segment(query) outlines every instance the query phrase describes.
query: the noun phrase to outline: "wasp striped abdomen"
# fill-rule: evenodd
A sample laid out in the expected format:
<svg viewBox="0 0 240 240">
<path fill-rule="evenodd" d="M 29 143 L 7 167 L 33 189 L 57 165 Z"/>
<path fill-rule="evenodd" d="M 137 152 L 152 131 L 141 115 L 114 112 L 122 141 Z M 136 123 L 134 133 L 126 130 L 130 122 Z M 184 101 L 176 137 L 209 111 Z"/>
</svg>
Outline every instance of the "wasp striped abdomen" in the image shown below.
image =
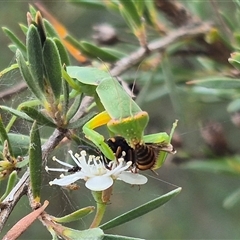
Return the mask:
<svg viewBox="0 0 240 240">
<path fill-rule="evenodd" d="M 151 169 L 154 165 L 156 161 L 157 157 L 158 153 L 157 155 L 155 148 L 154 150 L 150 145 L 142 144 L 138 144 L 135 146 L 136 160 L 136 165 L 139 170 L 144 170 Z"/>
<path fill-rule="evenodd" d="M 107 143 L 114 153 L 117 159 L 121 157 L 127 162 L 130 161 L 132 162 L 132 167 L 135 167 L 140 170 L 146 170 L 150 169 L 150 170 L 154 169 L 156 163 L 158 159 L 159 155 L 161 151 L 170 153 L 174 154 L 176 152 L 171 144 L 167 143 L 139 143 L 134 145 L 134 148 L 131 147 L 123 137 L 119 136 L 115 136 L 107 140 Z M 105 157 L 103 157 L 104 161 L 108 163 L 110 160 Z"/>
</svg>

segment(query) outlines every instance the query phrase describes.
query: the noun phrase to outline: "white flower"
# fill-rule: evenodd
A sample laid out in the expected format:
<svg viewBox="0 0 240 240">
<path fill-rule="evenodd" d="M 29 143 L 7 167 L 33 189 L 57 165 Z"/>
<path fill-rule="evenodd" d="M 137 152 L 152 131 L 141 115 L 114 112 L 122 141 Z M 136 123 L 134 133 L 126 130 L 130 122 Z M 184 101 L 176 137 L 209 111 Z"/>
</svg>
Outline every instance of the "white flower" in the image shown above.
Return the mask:
<svg viewBox="0 0 240 240">
<path fill-rule="evenodd" d="M 85 186 L 89 189 L 93 191 L 102 191 L 107 189 L 112 186 L 115 180 L 121 180 L 127 183 L 134 185 L 141 185 L 147 183 L 147 178 L 141 174 L 130 172 L 132 171 L 125 171 L 133 164 L 130 161 L 126 163 L 123 158 L 110 162 L 107 167 L 102 161 L 100 157 L 96 157 L 92 155 L 89 156 L 88 161 L 86 158 L 86 152 L 81 150 L 81 156 L 78 154 L 73 155 L 72 151 L 68 151 L 74 161 L 77 165 L 77 169 L 78 171 L 68 175 L 61 175 L 59 179 L 55 179 L 49 183 L 52 185 L 66 186 L 71 184 L 80 179 L 84 179 L 86 181 Z M 69 172 L 74 166 L 56 159 L 56 157 L 53 157 L 53 160 L 55 160 L 62 165 L 69 169 L 60 168 L 48 168 L 46 165 L 46 171 L 54 171 Z"/>
</svg>

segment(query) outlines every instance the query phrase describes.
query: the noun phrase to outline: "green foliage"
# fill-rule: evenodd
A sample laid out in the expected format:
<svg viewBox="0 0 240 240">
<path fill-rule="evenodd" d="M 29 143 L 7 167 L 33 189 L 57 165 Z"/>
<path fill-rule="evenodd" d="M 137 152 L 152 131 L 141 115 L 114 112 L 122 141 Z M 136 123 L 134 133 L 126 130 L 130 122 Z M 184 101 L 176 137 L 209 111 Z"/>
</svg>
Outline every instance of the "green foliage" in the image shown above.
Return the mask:
<svg viewBox="0 0 240 240">
<path fill-rule="evenodd" d="M 39 131 L 36 121 L 32 124 L 32 128 L 30 134 L 30 140 L 31 138 L 29 149 L 29 165 L 30 175 L 31 189 L 33 196 L 35 202 L 39 203 L 40 201 L 41 184 L 42 174 L 42 158 L 41 143 Z"/>
<path fill-rule="evenodd" d="M 108 222 L 101 225 L 100 228 L 103 228 L 101 229 L 106 230 L 117 226 L 121 224 L 125 223 L 145 214 L 161 206 L 167 202 L 172 198 L 178 194 L 181 190 L 181 188 L 177 188 L 177 189 L 170 192 L 157 198 L 146 203 L 119 216 L 113 219 Z"/>
<path fill-rule="evenodd" d="M 107 166 L 109 159 L 115 158 L 114 153 L 105 142 L 109 136 L 121 135 L 135 148 L 135 141 L 152 145 L 156 144 L 163 149 L 172 142 L 179 146 L 177 160 L 184 161 L 182 167 L 190 172 L 196 170 L 239 177 L 239 151 L 229 150 L 223 134 L 214 135 L 214 129 L 203 126 L 205 108 L 210 117 L 221 121 L 238 116 L 240 107 L 239 76 L 240 65 L 239 16 L 239 1 L 234 1 L 235 5 L 229 3 L 229 11 L 216 1 L 211 2 L 153 1 L 93 1 L 75 0 L 70 2 L 80 7 L 81 19 L 76 25 L 72 19 L 78 19 L 74 15 L 70 17 L 73 34 L 55 19 L 51 19 L 40 4 L 36 5 L 48 20 L 41 17 L 40 13 L 31 5 L 26 25 L 19 25 L 26 38 L 26 44 L 10 29 L 3 27 L 4 32 L 11 42 L 9 47 L 16 55 L 16 62 L 1 71 L 0 77 L 19 71 L 30 92 L 31 101 L 26 101 L 29 95 L 21 97 L 20 103 L 1 103 L 0 109 L 4 114 L 0 129 L 1 143 L 0 180 L 7 179 L 8 182 L 0 202 L 11 208 L 6 199 L 14 198 L 13 190 L 20 170 L 25 172 L 26 179 L 22 178 L 26 188 L 22 190 L 22 194 L 28 191 L 29 202 L 33 209 L 40 205 L 40 193 L 43 189 L 41 167 L 50 165 L 49 161 L 44 162 L 55 148 L 57 156 L 60 150 L 64 151 L 74 144 L 84 148 L 89 147 L 100 155 L 100 160 L 90 160 L 85 156 L 93 166 L 101 160 L 107 171 L 113 170 Z M 82 230 L 69 228 L 59 224 L 79 220 L 86 222 L 92 216 L 85 217 L 94 210 L 92 206 L 82 207 L 74 212 L 58 218 L 51 216 L 48 211 L 39 217 L 55 239 L 59 236 L 66 239 L 84 239 L 91 237 L 95 239 L 136 239 L 123 236 L 107 234 L 106 230 L 135 219 L 137 227 L 139 223 L 136 218 L 154 210 L 170 200 L 180 192 L 180 188 L 158 197 L 103 224 L 101 222 L 110 201 L 113 185 L 108 189 L 97 191 L 96 214 L 89 229 Z M 170 134 L 163 132 L 157 134 L 155 129 L 161 129 L 165 125 L 169 126 L 175 118 L 180 119 L 180 128 L 182 132 L 189 132 L 188 126 L 194 125 L 196 131 L 201 125 L 201 132 L 209 128 L 209 135 L 202 133 L 207 151 L 200 144 L 192 150 L 191 137 L 181 138 L 177 143 L 173 132 L 176 122 Z M 94 42 L 86 35 L 82 26 L 90 21 L 93 25 L 100 22 L 98 17 L 108 12 L 104 17 L 113 26 L 114 34 L 102 30 L 100 26 L 95 26 Z M 75 158 L 77 166 L 63 171 L 67 174 L 58 181 L 71 178 L 89 180 L 92 176 L 82 177 L 83 171 Z M 222 203 L 226 209 L 236 206 L 240 199 L 239 188 Z M 136 99 L 132 100 L 125 90 L 126 82 L 136 84 Z M 26 133 L 10 132 L 20 128 L 16 122 L 20 118 L 25 129 L 29 129 L 28 123 L 33 124 L 31 131 Z M 167 153 L 162 150 L 158 155 L 157 168 L 161 167 L 165 161 Z M 131 193 L 125 192 L 120 200 L 125 204 L 131 203 Z M 158 127 L 151 129 L 154 114 L 158 119 Z M 91 131 L 100 126 L 107 126 L 106 132 L 99 130 Z M 94 97 L 93 104 L 88 103 L 86 95 Z M 71 183 L 66 188 L 70 191 L 78 187 Z M 80 187 L 79 204 L 85 196 Z M 144 132 L 148 122 L 150 128 L 145 130 L 153 133 L 146 136 Z M 70 164 L 65 159 L 63 168 L 69 168 Z M 206 21 L 221 21 L 213 26 Z M 226 152 L 218 154 L 217 150 L 226 148 Z M 122 85 L 117 82 L 118 76 L 124 81 Z M 135 114 L 144 112 L 145 114 L 135 118 Z M 29 176 L 25 166 L 31 167 Z M 238 117 L 233 122 L 239 127 Z M 111 207 L 119 203 L 111 201 Z M 164 234 L 159 234 L 160 238 L 167 238 Z M 91 14 L 92 10 L 96 17 L 96 21 Z M 215 110 L 222 112 L 218 117 Z M 90 13 L 90 19 L 83 18 Z M 113 183 L 120 178 L 112 178 Z M 102 114 L 104 109 L 109 116 Z M 142 194 L 148 195 L 142 188 Z M 106 156 L 105 148 L 110 154 Z M 166 221 L 171 218 L 167 214 Z M 136 176 L 134 169 L 131 174 Z M 173 232 L 178 228 L 174 225 Z M 215 147 L 220 142 L 222 146 Z M 84 133 L 89 139 L 85 140 Z M 27 189 L 30 185 L 32 192 Z"/>
</svg>

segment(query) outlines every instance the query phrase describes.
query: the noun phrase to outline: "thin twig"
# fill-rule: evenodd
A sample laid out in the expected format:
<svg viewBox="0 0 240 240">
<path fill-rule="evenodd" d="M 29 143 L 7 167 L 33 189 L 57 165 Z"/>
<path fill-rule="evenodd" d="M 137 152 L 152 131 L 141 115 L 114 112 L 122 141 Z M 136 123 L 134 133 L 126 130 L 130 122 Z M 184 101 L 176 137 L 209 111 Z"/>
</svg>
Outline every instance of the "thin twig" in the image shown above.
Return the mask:
<svg viewBox="0 0 240 240">
<path fill-rule="evenodd" d="M 26 89 L 27 89 L 27 85 L 25 81 L 24 83 L 23 81 L 11 87 L 0 92 L 0 99 L 2 99 L 6 100 L 23 91 Z"/>
<path fill-rule="evenodd" d="M 115 67 L 113 67 L 111 71 L 111 75 L 116 76 L 120 75 L 127 70 L 133 66 L 138 64 L 139 63 L 147 56 L 153 53 L 163 51 L 172 44 L 178 42 L 179 40 L 193 38 L 197 38 L 198 36 L 202 36 L 204 35 L 211 30 L 212 26 L 210 23 L 203 23 L 197 25 L 193 24 L 172 31 L 167 35 L 159 40 L 154 41 L 149 44 L 148 47 L 149 51 L 147 51 L 143 48 L 139 48 L 139 49 L 128 56 L 116 62 Z"/>
</svg>

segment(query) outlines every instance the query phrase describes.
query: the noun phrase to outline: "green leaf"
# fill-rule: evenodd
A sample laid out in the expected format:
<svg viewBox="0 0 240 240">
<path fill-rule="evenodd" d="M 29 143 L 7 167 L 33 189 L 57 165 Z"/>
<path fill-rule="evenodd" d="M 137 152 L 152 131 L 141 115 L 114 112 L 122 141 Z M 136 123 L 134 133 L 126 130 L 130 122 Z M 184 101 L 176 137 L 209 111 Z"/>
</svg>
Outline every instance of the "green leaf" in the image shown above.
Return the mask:
<svg viewBox="0 0 240 240">
<path fill-rule="evenodd" d="M 70 214 L 66 215 L 63 217 L 58 217 L 60 218 L 54 217 L 53 220 L 60 223 L 65 223 L 69 222 L 76 221 L 86 216 L 94 211 L 95 207 L 91 206 L 89 206 L 84 208 L 83 208 L 76 211 Z"/>
<path fill-rule="evenodd" d="M 56 126 L 49 118 L 45 117 L 42 113 L 35 109 L 31 107 L 25 106 L 21 108 L 22 111 L 28 115 L 28 116 L 37 121 L 38 124 L 43 125 L 49 126 L 52 127 L 56 127 Z"/>
<path fill-rule="evenodd" d="M 240 99 L 236 99 L 231 102 L 229 104 L 227 108 L 227 111 L 231 113 L 234 113 L 240 111 Z"/>
<path fill-rule="evenodd" d="M 7 111 L 12 114 L 16 116 L 31 122 L 35 121 L 26 114 L 22 112 L 12 108 L 6 106 L 0 105 L 0 109 Z"/>
<path fill-rule="evenodd" d="M 33 197 L 36 202 L 40 202 L 41 181 L 42 158 L 42 154 L 40 136 L 38 128 L 37 123 L 35 120 L 34 122 L 31 129 L 30 135 L 31 143 L 30 141 L 29 152 L 29 162 L 30 176 L 30 180 L 32 191 Z"/>
<path fill-rule="evenodd" d="M 28 27 L 27 26 L 23 24 L 19 24 L 20 27 L 22 31 L 26 36 L 28 29 Z M 27 54 L 26 55 L 27 57 Z"/>
<path fill-rule="evenodd" d="M 62 74 L 61 63 L 59 53 L 57 47 L 55 43 L 52 39 L 48 38 L 47 38 L 44 44 L 43 49 L 44 66 L 46 71 L 47 77 L 56 100 L 59 100 L 62 90 Z"/>
<path fill-rule="evenodd" d="M 61 97 L 62 111 L 62 116 L 64 116 L 65 120 L 65 122 L 68 122 L 66 115 L 68 111 L 69 107 L 69 101 L 70 95 L 69 93 L 70 89 L 69 91 L 69 86 L 67 82 L 66 82 L 64 78 L 62 78 L 62 84 L 63 90 L 62 88 L 63 96 Z"/>
<path fill-rule="evenodd" d="M 240 53 L 238 52 L 233 52 L 235 53 L 231 53 L 231 58 L 228 59 L 229 63 L 230 63 L 238 70 L 240 70 Z"/>
<path fill-rule="evenodd" d="M 53 38 L 55 37 L 59 38 L 59 36 L 57 32 L 48 20 L 44 19 L 43 18 L 43 23 L 47 33 L 47 35 Z"/>
<path fill-rule="evenodd" d="M 68 123 L 76 113 L 78 110 L 80 106 L 82 99 L 82 94 L 79 94 L 79 95 L 75 97 L 74 101 L 71 106 L 68 110 L 66 115 L 66 119 Z"/>
<path fill-rule="evenodd" d="M 16 56 L 18 65 L 22 76 L 26 82 L 29 88 L 33 93 L 40 101 L 45 102 L 46 100 L 42 90 L 37 82 L 36 83 L 24 59 L 22 53 L 18 50 L 17 49 Z"/>
<path fill-rule="evenodd" d="M 8 135 L 5 128 L 4 123 L 3 125 L 1 114 L 0 117 L 0 139 L 3 146 L 5 140 L 7 140 L 8 145 L 8 149 L 9 151 L 11 156 L 13 156 L 13 151 L 11 146 L 11 142 L 9 140 Z"/>
<path fill-rule="evenodd" d="M 80 231 L 74 229 L 68 228 L 65 227 L 65 230 L 63 230 L 63 236 L 67 237 L 68 239 L 75 240 L 84 240 L 91 239 L 98 240 L 102 240 L 102 239 L 104 235 L 103 231 L 99 228 L 94 228 L 86 230 Z"/>
<path fill-rule="evenodd" d="M 68 66 L 70 65 L 70 61 L 69 56 L 66 50 L 66 49 L 62 43 L 58 38 L 55 38 L 53 39 L 56 45 L 59 52 L 60 57 L 61 61 L 61 65 L 63 66 L 64 65 Z"/>
<path fill-rule="evenodd" d="M 229 209 L 236 205 L 236 204 L 240 202 L 240 189 L 238 189 L 236 190 L 225 199 L 223 203 L 223 207 Z"/>
<path fill-rule="evenodd" d="M 200 159 L 192 161 L 189 162 L 183 165 L 182 167 L 186 169 L 190 169 L 204 171 L 214 173 L 222 173 L 234 175 L 239 175 L 240 173 L 240 156 L 230 156 L 232 157 L 219 158 L 215 160 L 209 159 L 204 159 L 200 160 Z"/>
<path fill-rule="evenodd" d="M 27 155 L 28 150 L 29 146 L 30 139 L 29 136 L 23 135 L 22 134 L 8 133 L 8 138 L 11 144 L 12 152 L 13 156 L 15 157 L 19 156 L 23 156 Z M 0 147 L 0 151 L 4 150 L 3 149 L 3 145 L 1 143 Z"/>
<path fill-rule="evenodd" d="M 8 47 L 15 55 L 17 53 L 15 52 L 19 49 L 15 46 L 17 45 L 12 44 L 9 44 Z"/>
<path fill-rule="evenodd" d="M 119 56 L 113 54 L 113 52 L 108 51 L 108 49 L 107 48 L 103 49 L 98 47 L 97 46 L 85 41 L 81 41 L 80 43 L 82 47 L 88 55 L 89 56 L 91 56 L 95 58 L 99 58 L 103 61 L 109 62 L 113 62 L 116 61 L 120 59 Z"/>
<path fill-rule="evenodd" d="M 2 27 L 2 28 L 4 32 L 16 46 L 23 54 L 25 58 L 27 56 L 27 52 L 26 47 L 23 43 L 12 31 L 5 27 Z"/>
<path fill-rule="evenodd" d="M 105 7 L 104 3 L 100 1 L 96 1 L 82 0 L 67 0 L 70 2 L 76 4 L 80 4 L 78 5 L 88 7 L 101 8 L 105 8 Z"/>
<path fill-rule="evenodd" d="M 188 84 L 195 84 L 203 87 L 217 89 L 229 89 L 240 88 L 240 79 L 236 79 L 219 76 L 220 77 L 212 77 L 206 78 L 202 80 L 193 80 L 186 83 Z"/>
<path fill-rule="evenodd" d="M 113 55 L 115 58 L 119 59 L 123 58 L 127 56 L 127 54 L 121 51 L 121 52 L 115 49 L 111 48 L 102 47 L 101 50 L 102 50 L 108 53 L 109 54 Z"/>
<path fill-rule="evenodd" d="M 16 167 L 18 168 L 22 168 L 28 165 L 29 165 L 29 159 L 30 158 L 26 157 L 24 159 L 18 162 L 17 161 Z"/>
<path fill-rule="evenodd" d="M 144 240 L 144 239 L 129 237 L 116 235 L 104 234 L 104 236 L 103 240 Z"/>
<path fill-rule="evenodd" d="M 62 68 L 62 75 L 63 77 L 69 85 L 71 87 L 75 90 L 79 92 L 81 92 L 81 88 L 80 87 L 69 75 L 65 70 L 66 69 Z"/>
<path fill-rule="evenodd" d="M 17 69 L 18 68 L 19 68 L 18 64 L 12 64 L 11 66 L 6 68 L 0 72 L 0 77 L 1 77 L 6 74 L 13 70 Z"/>
<path fill-rule="evenodd" d="M 132 220 L 145 214 L 161 206 L 167 202 L 175 196 L 181 191 L 181 188 L 178 188 L 166 194 L 161 196 L 142 205 L 123 214 L 113 219 L 108 222 L 101 225 L 100 228 L 104 230 L 106 230 L 117 226 Z"/>
<path fill-rule="evenodd" d="M 223 17 L 224 23 L 225 24 L 226 24 L 230 31 L 234 33 L 236 29 L 236 27 L 233 20 L 232 15 L 228 15 L 227 12 L 223 11 L 219 11 L 219 14 Z"/>
<path fill-rule="evenodd" d="M 27 35 L 27 52 L 29 67 L 32 76 L 34 80 L 34 84 L 39 86 L 41 92 L 44 93 L 45 91 L 44 85 L 44 81 L 43 77 L 44 75 L 43 62 L 42 45 L 38 30 L 33 24 L 31 24 L 28 30 Z"/>
<path fill-rule="evenodd" d="M 76 39 L 69 35 L 66 35 L 64 39 L 65 40 L 70 44 L 84 55 L 90 57 L 95 57 L 95 55 L 92 55 L 87 52 L 82 46 L 79 41 L 76 40 Z"/>
<path fill-rule="evenodd" d="M 15 169 L 13 172 L 12 171 L 10 175 L 9 175 L 6 189 L 3 195 L 1 196 L 0 201 L 1 203 L 4 200 L 11 191 L 15 185 L 18 179 L 17 172 Z"/>
<path fill-rule="evenodd" d="M 29 5 L 29 10 L 32 16 L 35 17 L 37 12 L 35 8 L 31 5 Z"/>
<path fill-rule="evenodd" d="M 119 0 L 119 1 L 121 4 L 119 8 L 120 11 L 125 19 L 131 26 L 131 27 L 135 29 L 136 28 L 141 27 L 142 23 L 141 18 L 138 13 L 136 8 L 132 0 L 127 0 L 129 1 L 123 0 Z"/>
<path fill-rule="evenodd" d="M 132 0 L 133 4 L 134 4 L 138 14 L 138 16 L 142 16 L 144 11 L 145 5 L 146 4 L 144 0 L 142 1 L 136 0 Z M 153 1 L 148 1 L 151 2 Z"/>
<path fill-rule="evenodd" d="M 67 128 L 72 129 L 80 128 L 87 122 L 95 116 L 97 114 L 94 112 L 90 112 L 83 117 L 73 122 L 70 122 L 67 126 Z"/>
</svg>

